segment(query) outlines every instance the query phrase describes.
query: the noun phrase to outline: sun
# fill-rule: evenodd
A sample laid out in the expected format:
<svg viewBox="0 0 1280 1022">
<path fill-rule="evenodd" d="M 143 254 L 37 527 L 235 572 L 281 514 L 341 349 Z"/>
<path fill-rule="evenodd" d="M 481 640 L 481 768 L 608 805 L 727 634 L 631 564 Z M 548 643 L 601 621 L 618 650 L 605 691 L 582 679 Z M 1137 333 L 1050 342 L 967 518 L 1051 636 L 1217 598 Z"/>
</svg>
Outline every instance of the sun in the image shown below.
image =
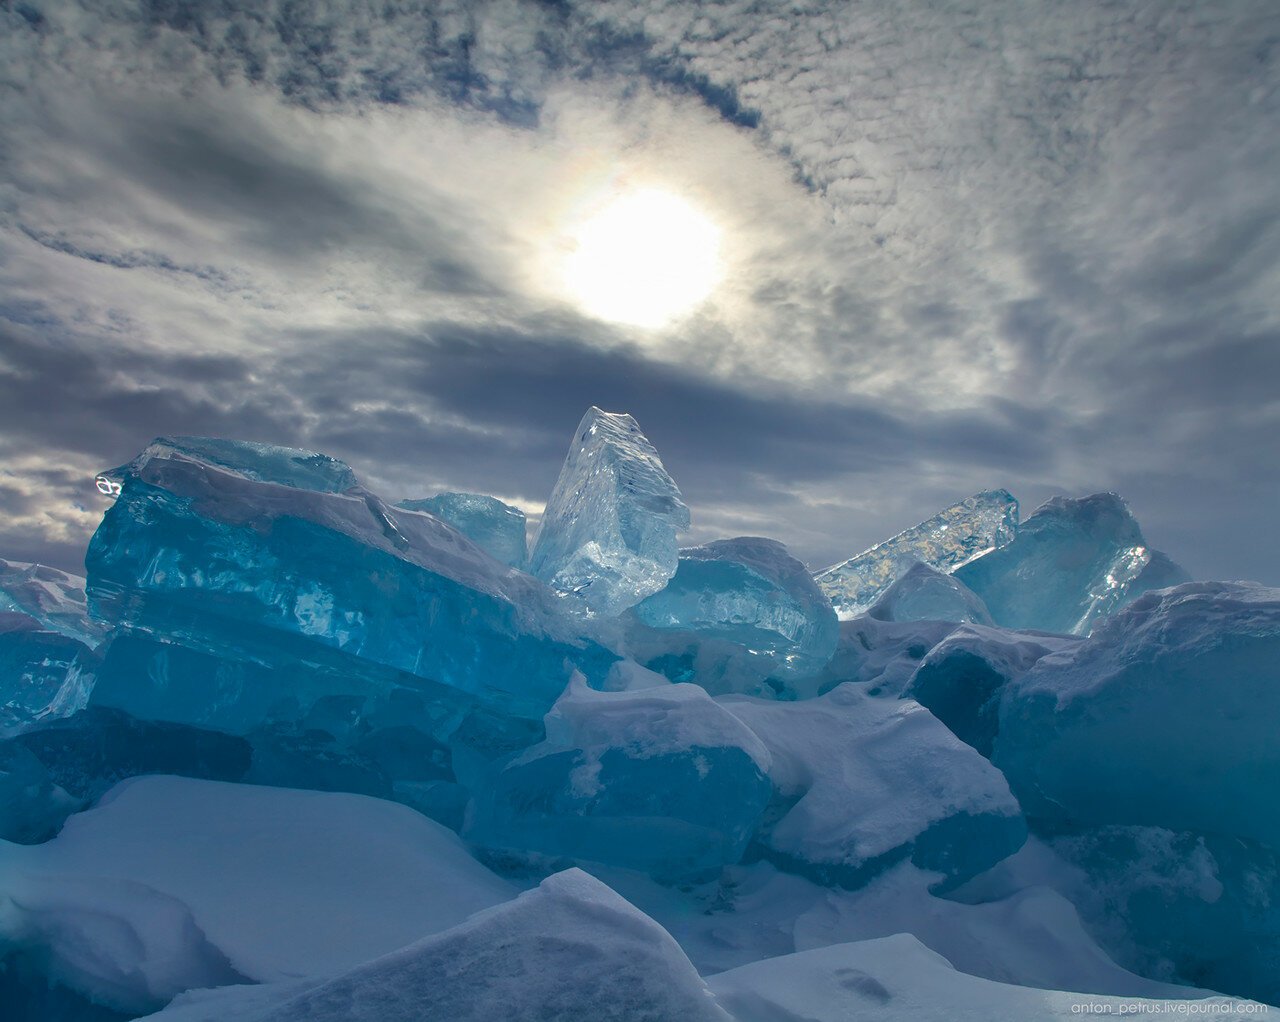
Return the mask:
<svg viewBox="0 0 1280 1022">
<path fill-rule="evenodd" d="M 628 192 L 585 221 L 573 233 L 574 248 L 566 264 L 566 285 L 577 304 L 588 314 L 604 320 L 646 328 L 662 327 L 697 307 L 711 294 L 723 275 L 720 256 L 721 233 L 717 225 L 686 200 L 665 191 L 648 189 Z"/>
</svg>

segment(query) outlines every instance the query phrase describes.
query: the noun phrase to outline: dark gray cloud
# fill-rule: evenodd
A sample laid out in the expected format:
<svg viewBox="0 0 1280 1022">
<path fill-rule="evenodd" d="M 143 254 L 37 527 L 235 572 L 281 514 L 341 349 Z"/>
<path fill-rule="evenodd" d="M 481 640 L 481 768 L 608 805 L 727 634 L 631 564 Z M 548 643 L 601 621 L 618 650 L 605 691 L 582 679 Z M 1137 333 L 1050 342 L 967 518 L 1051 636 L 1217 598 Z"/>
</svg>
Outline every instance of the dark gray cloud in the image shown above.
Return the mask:
<svg viewBox="0 0 1280 1022">
<path fill-rule="evenodd" d="M 0 554 L 75 567 L 100 507 L 89 481 L 94 469 L 124 461 L 158 433 L 205 433 L 313 447 L 344 458 L 392 497 L 446 487 L 482 490 L 535 505 L 548 493 L 574 424 L 589 404 L 635 413 L 687 494 L 700 537 L 739 531 L 775 534 L 816 565 L 837 560 L 979 487 L 1006 485 L 1032 505 L 1052 493 L 1116 489 L 1129 498 L 1152 540 L 1201 575 L 1280 579 L 1276 442 L 1280 429 L 1280 12 L 1269 2 L 1095 5 L 805 4 L 778 20 L 745 3 L 409 3 L 395 6 L 152 2 L 111 6 L 33 3 L 2 8 L 5 135 L 0 163 Z M 577 159 L 604 174 L 663 167 L 710 201 L 743 254 L 722 305 L 657 336 L 640 336 L 584 318 L 538 290 L 535 236 Z"/>
</svg>

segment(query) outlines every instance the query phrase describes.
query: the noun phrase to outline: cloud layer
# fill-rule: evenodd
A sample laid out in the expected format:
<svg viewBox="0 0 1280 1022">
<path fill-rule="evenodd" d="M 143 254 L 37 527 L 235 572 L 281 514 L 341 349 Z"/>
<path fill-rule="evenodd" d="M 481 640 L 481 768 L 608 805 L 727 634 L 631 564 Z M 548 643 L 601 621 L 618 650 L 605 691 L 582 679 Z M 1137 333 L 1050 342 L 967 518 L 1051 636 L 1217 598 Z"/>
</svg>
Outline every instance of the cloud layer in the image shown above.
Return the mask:
<svg viewBox="0 0 1280 1022">
<path fill-rule="evenodd" d="M 591 404 L 635 413 L 687 494 L 697 539 L 745 533 L 776 535 L 816 567 L 837 560 L 979 488 L 1006 485 L 1031 506 L 1051 493 L 1115 489 L 1128 497 L 1151 539 L 1200 576 L 1280 579 L 1273 523 L 1280 498 L 1280 177 L 1280 14 L 1272 3 L 890 3 L 797 5 L 642 3 L 173 4 L 158 2 L 26 3 L 0 8 L 4 138 L 0 143 L 0 551 L 75 569 L 102 508 L 90 478 L 164 433 L 209 433 L 312 447 L 343 458 L 392 498 L 455 488 L 488 491 L 538 511 L 581 411 Z M 729 275 L 708 306 L 665 331 L 627 331 L 576 311 L 558 275 L 572 223 L 618 189 L 654 185 L 686 195 L 722 226 Z"/>
</svg>

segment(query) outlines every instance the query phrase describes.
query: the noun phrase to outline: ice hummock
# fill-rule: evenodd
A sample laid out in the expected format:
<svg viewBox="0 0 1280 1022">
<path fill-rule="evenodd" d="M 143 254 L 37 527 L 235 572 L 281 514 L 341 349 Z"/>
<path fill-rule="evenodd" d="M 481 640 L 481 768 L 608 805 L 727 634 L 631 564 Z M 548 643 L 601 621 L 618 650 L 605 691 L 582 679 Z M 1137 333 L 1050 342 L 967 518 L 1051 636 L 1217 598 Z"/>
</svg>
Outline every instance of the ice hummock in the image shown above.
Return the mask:
<svg viewBox="0 0 1280 1022">
<path fill-rule="evenodd" d="M 0 863 L 0 1005 L 79 1022 L 157 1007 L 180 990 L 165 1019 L 407 1018 L 486 1011 L 692 1018 L 714 1002 L 695 972 L 740 971 L 711 982 L 737 1018 L 807 1017 L 1054 1014 L 1082 1000 L 1054 989 L 1143 997 L 1179 996 L 1154 976 L 1273 998 L 1280 941 L 1280 836 L 1266 796 L 1274 787 L 1276 591 L 1236 584 L 1185 586 L 1126 600 L 1183 576 L 1168 559 L 1129 543 L 1122 515 L 1069 513 L 1012 559 L 1018 538 L 955 572 L 905 556 L 870 612 L 841 623 L 834 656 L 820 666 L 804 629 L 832 621 L 816 585 L 772 540 L 738 539 L 691 551 L 630 611 L 604 613 L 517 570 L 469 537 L 460 517 L 389 507 L 334 458 L 264 445 L 180 437 L 159 442 L 106 480 L 119 491 L 90 556 L 92 603 L 109 627 L 89 707 L 64 718 L 44 713 L 0 745 L 0 838 Z M 1008 603 L 1075 612 L 1089 639 L 988 626 L 960 579 L 982 564 Z M 629 453 L 598 436 L 595 529 L 654 513 L 625 483 L 641 441 Z M 67 640 L 32 606 L 0 611 L 7 630 Z M 600 878 L 569 872 L 514 902 L 515 893 L 573 862 Z M 600 550 L 603 575 L 624 587 L 640 580 Z M 84 616 L 69 579 L 42 591 Z M 750 680 L 769 698 L 712 697 Z M 640 635 L 662 638 L 652 659 L 641 655 Z M 635 556 L 619 524 L 613 555 Z M 932 961 L 909 932 L 961 972 Z M 642 617 L 665 606 L 672 628 Z"/>
<path fill-rule="evenodd" d="M 689 510 L 654 448 L 629 414 L 605 412 L 593 406 L 582 418 L 546 507 L 529 566 L 535 575 L 596 615 L 613 616 L 663 588 L 675 573 L 678 559 L 677 532 L 690 526 Z"/>
<path fill-rule="evenodd" d="M 1085 636 L 1102 620 L 1144 592 L 1190 581 L 1190 576 L 1164 554 L 1150 549 L 1126 503 L 1116 493 L 1100 493 L 1082 498 L 1053 497 L 1023 522 L 1011 543 L 956 569 L 956 577 L 981 598 L 997 624 L 1007 628 L 1044 630 Z"/>
<path fill-rule="evenodd" d="M 816 573 L 815 579 L 828 596 L 842 621 L 866 612 L 912 564 L 918 561 L 946 574 L 1012 541 L 1018 530 L 1018 502 L 1008 491 L 998 489 L 982 491 L 944 509 L 925 521 L 847 560 Z"/>
<path fill-rule="evenodd" d="M 526 517 L 523 511 L 491 496 L 459 492 L 444 492 L 429 498 L 401 500 L 396 506 L 407 510 L 427 512 L 448 523 L 501 563 L 523 570 L 527 564 Z"/>
<path fill-rule="evenodd" d="M 694 661 L 703 686 L 716 691 L 757 691 L 766 677 L 783 683 L 818 673 L 835 652 L 839 625 L 830 604 L 802 563 L 789 555 L 781 542 L 755 537 L 739 537 L 681 550 L 676 574 L 665 587 L 633 608 L 636 619 L 660 635 L 633 634 L 630 640 L 644 651 L 644 659 L 653 667 L 681 681 Z"/>
</svg>

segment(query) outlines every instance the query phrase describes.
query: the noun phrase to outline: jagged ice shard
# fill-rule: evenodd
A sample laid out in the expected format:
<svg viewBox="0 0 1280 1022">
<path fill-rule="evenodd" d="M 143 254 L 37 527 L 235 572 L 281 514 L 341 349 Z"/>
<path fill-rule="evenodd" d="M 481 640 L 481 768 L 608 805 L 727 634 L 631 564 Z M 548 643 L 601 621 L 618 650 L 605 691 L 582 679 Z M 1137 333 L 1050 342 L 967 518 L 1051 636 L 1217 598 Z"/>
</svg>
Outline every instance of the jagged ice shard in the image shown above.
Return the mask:
<svg viewBox="0 0 1280 1022">
<path fill-rule="evenodd" d="M 592 406 L 581 421 L 543 515 L 541 528 L 530 561 L 530 570 L 542 580 L 577 601 L 594 615 L 613 616 L 663 588 L 675 573 L 678 559 L 677 532 L 690 526 L 689 512 L 674 481 L 664 468 L 657 452 L 629 414 L 609 413 Z"/>
<path fill-rule="evenodd" d="M 1018 502 L 1009 492 L 1000 489 L 983 491 L 954 504 L 925 521 L 847 560 L 815 574 L 816 581 L 827 594 L 841 619 L 849 619 L 867 611 L 914 562 L 921 562 L 939 571 L 948 573 L 1012 541 L 1018 530 Z"/>
</svg>

